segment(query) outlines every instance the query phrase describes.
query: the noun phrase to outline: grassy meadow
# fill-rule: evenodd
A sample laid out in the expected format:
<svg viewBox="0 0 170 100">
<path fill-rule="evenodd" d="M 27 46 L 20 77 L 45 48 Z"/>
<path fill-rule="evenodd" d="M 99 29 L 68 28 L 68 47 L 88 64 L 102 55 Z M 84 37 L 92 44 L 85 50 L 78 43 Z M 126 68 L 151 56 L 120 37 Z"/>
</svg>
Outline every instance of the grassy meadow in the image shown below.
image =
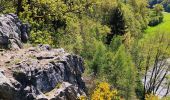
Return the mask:
<svg viewBox="0 0 170 100">
<path fill-rule="evenodd" d="M 161 34 L 165 33 L 167 35 L 165 36 L 169 36 L 168 37 L 166 37 L 170 39 L 170 13 L 164 12 L 163 11 L 164 17 L 163 22 L 155 26 L 150 27 L 152 26 L 148 26 L 148 27 L 144 32 L 144 37 L 140 40 L 142 41 L 146 41 L 150 39 L 150 37 L 157 36 L 155 35 L 160 35 L 161 32 Z"/>
<path fill-rule="evenodd" d="M 163 31 L 170 32 L 170 13 L 164 12 L 163 15 L 164 13 L 164 18 L 162 23 L 156 26 L 152 27 L 148 27 L 146 31 L 144 32 L 149 33 L 150 33 L 150 34 L 155 32 L 156 31 Z"/>
</svg>

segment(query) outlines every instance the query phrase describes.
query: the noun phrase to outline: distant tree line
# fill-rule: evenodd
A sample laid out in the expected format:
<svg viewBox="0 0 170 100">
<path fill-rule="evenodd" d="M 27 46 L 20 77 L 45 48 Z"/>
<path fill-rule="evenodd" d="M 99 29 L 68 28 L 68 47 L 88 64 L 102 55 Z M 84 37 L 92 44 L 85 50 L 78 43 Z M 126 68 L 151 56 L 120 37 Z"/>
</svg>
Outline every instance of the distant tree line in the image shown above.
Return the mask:
<svg viewBox="0 0 170 100">
<path fill-rule="evenodd" d="M 164 8 L 166 12 L 170 12 L 170 0 L 149 0 L 150 9 L 151 8 L 155 7 L 154 6 L 154 5 L 159 4 L 163 5 Z"/>
</svg>

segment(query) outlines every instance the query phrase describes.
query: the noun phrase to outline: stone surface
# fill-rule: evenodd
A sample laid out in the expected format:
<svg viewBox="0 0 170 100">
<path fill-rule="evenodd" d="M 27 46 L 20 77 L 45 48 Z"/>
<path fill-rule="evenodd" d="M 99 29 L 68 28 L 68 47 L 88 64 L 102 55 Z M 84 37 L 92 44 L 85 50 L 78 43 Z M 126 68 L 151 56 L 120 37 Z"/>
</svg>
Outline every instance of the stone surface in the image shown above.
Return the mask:
<svg viewBox="0 0 170 100">
<path fill-rule="evenodd" d="M 7 51 L 1 55 L 0 56 L 0 64 L 1 62 L 0 69 L 0 99 L 7 100 L 75 100 L 80 96 L 85 94 L 86 87 L 81 77 L 84 71 L 83 60 L 81 57 L 73 54 L 66 53 L 63 48 L 59 49 L 53 49 L 48 45 L 40 45 L 37 47 L 33 47 L 26 49 L 21 49 L 17 51 Z"/>
<path fill-rule="evenodd" d="M 22 42 L 27 42 L 28 38 L 29 24 L 23 24 L 16 15 L 11 13 L 12 14 L 8 14 L 2 15 L 0 17 L 0 48 L 13 48 L 17 49 L 22 48 Z"/>
</svg>

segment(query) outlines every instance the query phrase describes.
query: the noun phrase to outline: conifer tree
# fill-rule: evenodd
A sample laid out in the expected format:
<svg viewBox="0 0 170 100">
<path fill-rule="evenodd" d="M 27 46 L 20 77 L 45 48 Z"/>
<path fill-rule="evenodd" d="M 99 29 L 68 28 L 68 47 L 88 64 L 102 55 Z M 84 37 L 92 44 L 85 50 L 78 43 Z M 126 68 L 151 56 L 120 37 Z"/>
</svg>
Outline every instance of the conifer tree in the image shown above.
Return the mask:
<svg viewBox="0 0 170 100">
<path fill-rule="evenodd" d="M 107 35 L 107 40 L 106 44 L 110 44 L 112 39 L 114 35 L 124 35 L 126 31 L 126 29 L 125 20 L 122 12 L 120 8 L 118 6 L 113 12 L 113 16 L 112 14 L 109 22 L 111 29 L 111 33 Z"/>
</svg>

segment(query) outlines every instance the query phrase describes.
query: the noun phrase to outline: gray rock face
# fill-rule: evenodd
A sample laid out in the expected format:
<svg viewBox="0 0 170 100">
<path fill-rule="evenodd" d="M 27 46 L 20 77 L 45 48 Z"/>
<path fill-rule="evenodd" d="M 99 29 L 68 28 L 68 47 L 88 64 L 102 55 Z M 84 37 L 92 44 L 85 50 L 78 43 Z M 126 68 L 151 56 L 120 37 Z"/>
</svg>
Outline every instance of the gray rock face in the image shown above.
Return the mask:
<svg viewBox="0 0 170 100">
<path fill-rule="evenodd" d="M 76 100 L 79 96 L 84 95 L 85 95 L 85 84 L 82 79 L 81 76 L 84 71 L 83 60 L 82 58 L 76 55 L 69 54 L 67 53 L 62 49 L 52 49 L 47 45 L 40 45 L 39 47 L 35 48 L 30 48 L 26 50 L 19 51 L 17 51 L 21 53 L 17 55 L 14 53 L 10 53 L 11 58 L 10 60 L 12 61 L 7 61 L 8 65 L 4 68 L 9 68 L 4 71 L 5 72 L 0 72 L 0 99 L 9 100 L 63 100 Z M 17 59 L 14 64 L 12 60 L 16 60 Z M 9 66 L 10 64 L 10 68 L 8 66 Z"/>
<path fill-rule="evenodd" d="M 0 18 L 0 47 L 3 48 L 22 48 L 22 42 L 27 42 L 28 38 L 28 34 L 29 26 L 28 24 L 23 24 L 15 14 L 4 14 L 6 15 L 1 15 Z"/>
</svg>

